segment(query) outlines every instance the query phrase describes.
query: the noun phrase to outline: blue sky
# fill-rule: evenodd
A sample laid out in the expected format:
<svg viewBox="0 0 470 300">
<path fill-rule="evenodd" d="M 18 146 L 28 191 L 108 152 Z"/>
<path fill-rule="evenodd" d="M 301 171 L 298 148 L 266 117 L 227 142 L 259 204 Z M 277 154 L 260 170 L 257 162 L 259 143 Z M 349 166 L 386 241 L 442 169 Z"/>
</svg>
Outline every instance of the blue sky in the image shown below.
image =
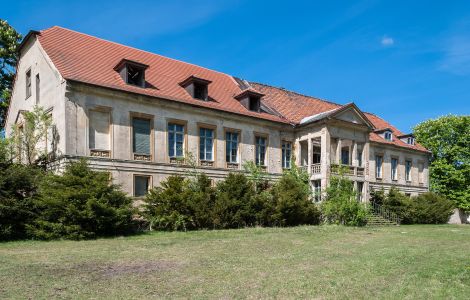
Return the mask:
<svg viewBox="0 0 470 300">
<path fill-rule="evenodd" d="M 250 80 L 282 87 L 340 103 L 355 102 L 362 110 L 376 113 L 406 132 L 421 121 L 447 114 L 470 114 L 470 1 L 303 1 L 211 1 L 207 0 L 187 1 L 174 0 L 164 1 L 9 1 L 3 4 L 0 18 L 6 19 L 19 31 L 24 34 L 31 29 L 38 30 L 57 25 L 72 29 L 213 69 Z"/>
</svg>

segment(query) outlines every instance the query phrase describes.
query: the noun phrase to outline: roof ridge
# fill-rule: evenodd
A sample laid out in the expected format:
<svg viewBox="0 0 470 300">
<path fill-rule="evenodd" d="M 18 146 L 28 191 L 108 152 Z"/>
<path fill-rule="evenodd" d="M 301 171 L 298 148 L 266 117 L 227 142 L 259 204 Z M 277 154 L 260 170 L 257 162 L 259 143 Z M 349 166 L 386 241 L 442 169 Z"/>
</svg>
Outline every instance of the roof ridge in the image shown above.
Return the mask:
<svg viewBox="0 0 470 300">
<path fill-rule="evenodd" d="M 221 74 L 225 76 L 232 77 L 232 76 L 226 73 L 225 73 L 195 64 L 187 62 L 174 58 L 162 55 L 152 52 L 123 44 L 89 34 L 56 25 L 53 26 L 39 31 L 41 32 L 55 28 L 58 28 L 76 33 L 82 35 L 113 44 L 143 52 L 153 55 L 158 56 L 162 58 L 171 60 L 184 64 L 193 66 L 199 68 L 214 72 Z"/>
<path fill-rule="evenodd" d="M 251 83 L 257 84 L 268 87 L 277 89 L 287 93 L 290 93 L 305 97 L 325 102 L 331 104 L 339 106 L 343 106 L 347 104 L 342 104 L 338 103 L 328 100 L 318 97 L 305 94 L 291 90 L 284 88 L 278 87 L 264 83 L 257 82 L 253 81 L 248 81 Z M 348 104 L 352 102 L 347 103 Z"/>
</svg>

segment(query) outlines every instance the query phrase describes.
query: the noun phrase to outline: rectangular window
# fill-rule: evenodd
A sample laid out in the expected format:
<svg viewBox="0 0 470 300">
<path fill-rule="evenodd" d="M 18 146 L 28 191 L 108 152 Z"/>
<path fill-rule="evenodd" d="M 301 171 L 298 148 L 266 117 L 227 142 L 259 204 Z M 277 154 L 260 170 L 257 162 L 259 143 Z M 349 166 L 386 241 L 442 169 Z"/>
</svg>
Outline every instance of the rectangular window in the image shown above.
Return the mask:
<svg viewBox="0 0 470 300">
<path fill-rule="evenodd" d="M 226 132 L 226 162 L 229 163 L 238 163 L 238 153 L 239 133 L 237 132 Z"/>
<path fill-rule="evenodd" d="M 345 147 L 347 148 L 342 148 L 341 151 L 341 163 L 344 165 L 349 165 L 349 147 Z"/>
<path fill-rule="evenodd" d="M 168 123 L 168 144 L 169 148 L 168 152 L 170 157 L 183 157 L 184 155 L 184 129 L 185 131 L 184 125 L 172 123 Z"/>
<path fill-rule="evenodd" d="M 38 73 L 36 76 L 36 104 L 39 104 L 40 98 L 40 77 Z"/>
<path fill-rule="evenodd" d="M 362 155 L 363 157 L 363 150 L 361 149 L 357 149 L 357 158 L 358 166 L 361 167 L 363 166 Z"/>
<path fill-rule="evenodd" d="M 213 146 L 214 134 L 214 130 L 206 128 L 200 128 L 199 133 L 200 135 L 199 140 L 199 144 L 200 148 L 199 157 L 201 161 L 213 161 Z"/>
<path fill-rule="evenodd" d="M 95 150 L 101 150 L 110 151 L 110 112 L 95 111 L 91 110 L 89 112 L 89 148 Z"/>
<path fill-rule="evenodd" d="M 151 155 L 151 119 L 138 118 L 134 117 L 132 119 L 132 130 L 133 152 L 134 154 Z"/>
<path fill-rule="evenodd" d="M 397 173 L 398 159 L 396 158 L 391 158 L 391 179 L 393 180 L 397 180 L 398 178 Z"/>
<path fill-rule="evenodd" d="M 255 139 L 255 148 L 256 146 L 255 161 L 256 165 L 261 166 L 265 166 L 265 164 L 267 140 L 265 137 L 256 136 Z"/>
<path fill-rule="evenodd" d="M 377 155 L 375 160 L 376 166 L 376 178 L 382 178 L 382 171 L 383 157 L 378 155 Z"/>
<path fill-rule="evenodd" d="M 26 81 L 25 79 L 26 87 L 26 98 L 28 98 L 30 97 L 32 92 L 31 89 L 31 69 L 29 69 L 26 73 Z"/>
<path fill-rule="evenodd" d="M 359 182 L 358 180 L 357 185 L 357 200 L 358 202 L 362 202 L 363 200 L 363 194 L 364 182 Z"/>
<path fill-rule="evenodd" d="M 292 150 L 292 144 L 291 142 L 283 141 L 282 144 L 282 167 L 285 169 L 289 169 L 291 168 Z"/>
<path fill-rule="evenodd" d="M 412 162 L 409 160 L 408 159 L 405 163 L 405 180 L 407 181 L 411 181 L 411 174 Z"/>
<path fill-rule="evenodd" d="M 313 183 L 313 197 L 315 202 L 320 202 L 321 200 L 321 180 L 314 180 Z"/>
<path fill-rule="evenodd" d="M 150 187 L 150 176 L 143 176 L 138 175 L 134 176 L 134 196 L 137 197 L 141 197 L 145 196 L 148 192 Z"/>
</svg>

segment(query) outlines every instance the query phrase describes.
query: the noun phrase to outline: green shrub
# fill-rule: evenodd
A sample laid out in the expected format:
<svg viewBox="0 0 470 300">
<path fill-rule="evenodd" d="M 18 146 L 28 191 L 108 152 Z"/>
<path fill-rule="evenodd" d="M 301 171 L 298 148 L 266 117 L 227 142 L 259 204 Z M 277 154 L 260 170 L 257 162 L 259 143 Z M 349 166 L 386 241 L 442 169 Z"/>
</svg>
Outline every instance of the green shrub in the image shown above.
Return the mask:
<svg viewBox="0 0 470 300">
<path fill-rule="evenodd" d="M 230 173 L 225 180 L 218 183 L 217 185 L 216 200 L 214 206 L 214 228 L 238 228 L 248 226 L 256 225 L 256 213 L 253 209 L 253 203 L 251 203 L 255 194 L 254 185 L 247 178 L 244 174 L 234 173 Z"/>
<path fill-rule="evenodd" d="M 431 192 L 427 192 L 429 193 L 422 194 L 416 197 L 412 197 L 410 201 L 412 207 L 410 219 L 404 221 L 411 224 L 444 224 L 448 222 L 450 216 L 452 215 L 454 207 L 455 206 L 453 201 L 447 199 L 443 196 Z"/>
<path fill-rule="evenodd" d="M 356 200 L 356 194 L 353 187 L 353 182 L 346 178 L 342 177 L 332 177 L 330 181 L 330 185 L 327 190 L 327 195 L 325 200 L 321 206 L 323 217 L 326 223 L 335 224 L 340 224 L 350 226 L 363 226 L 367 223 L 368 211 L 364 205 Z"/>
<path fill-rule="evenodd" d="M 446 223 L 453 212 L 454 207 L 453 202 L 440 195 L 430 192 L 414 197 L 409 197 L 400 192 L 397 188 L 391 188 L 389 192 L 384 199 L 382 203 L 383 208 L 395 213 L 402 219 L 402 224 L 441 224 Z"/>
<path fill-rule="evenodd" d="M 187 200 L 188 182 L 185 178 L 176 175 L 174 176 L 169 176 L 165 181 L 161 182 L 161 187 L 155 187 L 149 191 L 145 198 L 144 216 L 146 217 L 150 224 L 150 230 L 154 229 L 173 230 L 184 230 L 191 229 L 195 227 L 192 208 Z"/>
<path fill-rule="evenodd" d="M 272 217 L 273 221 L 272 225 L 283 226 L 292 226 L 304 224 L 318 224 L 320 220 L 320 213 L 316 205 L 310 200 L 311 192 L 309 185 L 308 178 L 299 173 L 297 169 L 293 168 L 293 170 L 286 170 L 281 178 L 274 186 L 272 190 L 275 205 L 274 209 L 274 213 Z"/>
<path fill-rule="evenodd" d="M 26 238 L 26 225 L 32 222 L 35 217 L 35 207 L 32 198 L 37 192 L 38 185 L 40 180 L 44 174 L 42 170 L 33 166 L 29 166 L 18 164 L 0 163 L 0 240 L 6 240 Z"/>
<path fill-rule="evenodd" d="M 39 191 L 35 204 L 38 210 L 38 215 L 34 222 L 26 227 L 30 236 L 39 239 L 55 239 L 59 238 L 72 239 L 94 238 L 100 236 L 108 236 L 124 234 L 132 231 L 134 227 L 133 216 L 132 200 L 123 193 L 119 187 L 110 183 L 109 173 L 90 170 L 86 159 L 66 165 L 63 175 L 47 174 L 40 184 Z"/>
</svg>

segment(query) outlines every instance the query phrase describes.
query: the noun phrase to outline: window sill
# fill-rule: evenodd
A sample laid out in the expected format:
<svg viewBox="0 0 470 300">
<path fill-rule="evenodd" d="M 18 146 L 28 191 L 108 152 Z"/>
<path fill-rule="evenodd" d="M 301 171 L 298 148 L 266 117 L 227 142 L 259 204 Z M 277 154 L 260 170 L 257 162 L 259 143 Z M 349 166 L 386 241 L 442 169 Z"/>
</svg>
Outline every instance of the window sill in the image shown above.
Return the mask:
<svg viewBox="0 0 470 300">
<path fill-rule="evenodd" d="M 90 156 L 95 157 L 97 157 L 110 158 L 111 154 L 112 153 L 108 150 L 104 150 L 90 149 Z"/>
<path fill-rule="evenodd" d="M 136 160 L 146 161 L 150 161 L 152 160 L 152 156 L 148 154 L 142 154 L 134 153 L 133 155 L 133 159 Z"/>
<path fill-rule="evenodd" d="M 185 158 L 183 157 L 170 157 L 169 159 L 171 164 L 173 164 L 184 165 L 185 163 Z"/>
<path fill-rule="evenodd" d="M 214 167 L 214 163 L 215 165 L 214 161 L 208 160 L 200 160 L 199 163 L 200 166 L 205 167 Z"/>
<path fill-rule="evenodd" d="M 381 181 L 384 179 L 381 177 L 376 177 L 376 181 Z"/>
<path fill-rule="evenodd" d="M 235 170 L 239 169 L 239 163 L 233 163 L 227 162 L 226 164 L 226 168 L 229 169 Z"/>
</svg>

